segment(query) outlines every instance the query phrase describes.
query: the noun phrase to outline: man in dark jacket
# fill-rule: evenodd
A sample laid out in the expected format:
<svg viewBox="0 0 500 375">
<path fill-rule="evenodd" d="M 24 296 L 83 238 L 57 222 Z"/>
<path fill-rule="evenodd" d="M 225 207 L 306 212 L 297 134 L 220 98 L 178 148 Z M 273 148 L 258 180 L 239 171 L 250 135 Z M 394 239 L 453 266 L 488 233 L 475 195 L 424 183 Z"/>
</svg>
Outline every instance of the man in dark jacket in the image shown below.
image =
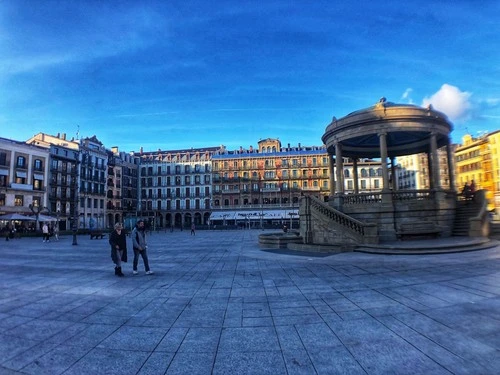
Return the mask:
<svg viewBox="0 0 500 375">
<path fill-rule="evenodd" d="M 134 254 L 133 267 L 133 274 L 136 275 L 138 274 L 137 267 L 138 266 L 139 254 L 142 258 L 144 263 L 146 274 L 151 276 L 154 272 L 150 270 L 148 259 L 147 250 L 147 244 L 145 231 L 144 224 L 144 220 L 138 220 L 136 225 L 131 234 L 133 245 Z"/>
<path fill-rule="evenodd" d="M 121 262 L 127 262 L 127 255 L 126 236 L 120 223 L 116 223 L 113 230 L 110 235 L 109 242 L 111 246 L 111 258 L 115 266 L 115 275 L 123 277 L 124 275 L 122 271 Z"/>
</svg>

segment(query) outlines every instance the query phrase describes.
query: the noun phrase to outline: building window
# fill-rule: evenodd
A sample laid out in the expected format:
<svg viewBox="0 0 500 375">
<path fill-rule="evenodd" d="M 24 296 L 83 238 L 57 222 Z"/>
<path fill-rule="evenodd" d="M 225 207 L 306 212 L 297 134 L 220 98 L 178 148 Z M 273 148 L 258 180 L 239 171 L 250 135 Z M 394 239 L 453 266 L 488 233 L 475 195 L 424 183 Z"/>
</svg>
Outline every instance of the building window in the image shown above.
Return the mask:
<svg viewBox="0 0 500 375">
<path fill-rule="evenodd" d="M 7 166 L 7 153 L 5 152 L 0 152 L 0 165 Z"/>
<path fill-rule="evenodd" d="M 0 194 L 0 206 L 5 206 L 5 194 Z"/>
<path fill-rule="evenodd" d="M 32 203 L 34 207 L 40 207 L 41 203 L 41 197 L 37 196 L 33 196 L 32 199 Z"/>
<path fill-rule="evenodd" d="M 35 159 L 34 164 L 34 168 L 35 170 L 40 171 L 42 170 L 42 161 L 39 159 Z"/>
<path fill-rule="evenodd" d="M 6 187 L 7 185 L 7 176 L 5 175 L 0 175 L 0 187 Z"/>
<path fill-rule="evenodd" d="M 21 195 L 15 195 L 14 205 L 17 206 L 23 206 L 24 204 L 24 197 Z"/>
<path fill-rule="evenodd" d="M 42 190 L 43 188 L 43 182 L 42 180 L 34 179 L 33 182 L 33 189 L 36 190 Z"/>
<path fill-rule="evenodd" d="M 26 164 L 26 158 L 22 156 L 18 156 L 17 161 L 17 167 L 20 168 L 25 168 Z"/>
<path fill-rule="evenodd" d="M 15 183 L 20 184 L 25 184 L 26 182 L 26 172 L 16 172 L 16 176 Z"/>
</svg>

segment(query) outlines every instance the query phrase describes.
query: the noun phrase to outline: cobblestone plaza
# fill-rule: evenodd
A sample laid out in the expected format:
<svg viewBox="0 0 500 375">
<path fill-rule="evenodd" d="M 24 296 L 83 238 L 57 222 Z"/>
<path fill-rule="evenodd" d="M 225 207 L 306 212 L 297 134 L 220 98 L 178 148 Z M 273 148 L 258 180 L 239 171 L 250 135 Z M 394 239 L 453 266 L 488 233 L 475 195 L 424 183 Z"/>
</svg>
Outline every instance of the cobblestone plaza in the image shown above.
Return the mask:
<svg viewBox="0 0 500 375">
<path fill-rule="evenodd" d="M 142 267 L 138 276 L 131 275 L 131 250 L 123 279 L 114 276 L 107 240 L 92 240 L 79 235 L 78 246 L 72 246 L 70 236 L 45 244 L 38 238 L 24 238 L 0 243 L 0 374 L 368 374 L 497 374 L 500 363 L 500 247 L 472 252 L 429 255 L 377 255 L 357 253 L 320 254 L 267 251 L 257 248 L 259 230 L 233 231 L 198 231 L 194 237 L 187 231 L 153 233 L 150 237 L 150 264 L 156 275 L 146 276 Z"/>
</svg>

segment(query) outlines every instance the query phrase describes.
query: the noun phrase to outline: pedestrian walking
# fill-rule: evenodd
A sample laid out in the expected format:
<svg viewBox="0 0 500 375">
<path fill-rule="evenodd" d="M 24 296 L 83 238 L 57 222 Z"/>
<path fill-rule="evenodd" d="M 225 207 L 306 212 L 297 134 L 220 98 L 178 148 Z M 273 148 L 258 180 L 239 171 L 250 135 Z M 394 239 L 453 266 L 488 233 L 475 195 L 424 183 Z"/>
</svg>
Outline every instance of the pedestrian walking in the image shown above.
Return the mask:
<svg viewBox="0 0 500 375">
<path fill-rule="evenodd" d="M 195 228 L 196 228 L 194 223 L 192 223 L 191 226 L 191 235 L 195 235 Z"/>
<path fill-rule="evenodd" d="M 59 223 L 56 223 L 55 227 L 54 225 L 53 233 L 56 241 L 59 241 Z"/>
<path fill-rule="evenodd" d="M 127 262 L 127 254 L 126 235 L 121 224 L 122 223 L 116 223 L 113 230 L 110 235 L 109 239 L 109 243 L 111 247 L 111 258 L 115 266 L 115 275 L 118 276 L 123 277 L 124 275 L 122 271 L 122 262 Z"/>
<path fill-rule="evenodd" d="M 48 223 L 44 223 L 42 227 L 43 241 L 44 242 L 50 242 L 50 239 L 49 228 L 47 224 Z"/>
<path fill-rule="evenodd" d="M 147 243 L 145 229 L 143 220 L 138 220 L 134 229 L 131 234 L 133 246 L 134 253 L 133 268 L 133 274 L 136 275 L 138 274 L 138 265 L 139 255 L 142 257 L 144 264 L 146 275 L 151 275 L 155 273 L 150 270 L 147 251 Z"/>
</svg>

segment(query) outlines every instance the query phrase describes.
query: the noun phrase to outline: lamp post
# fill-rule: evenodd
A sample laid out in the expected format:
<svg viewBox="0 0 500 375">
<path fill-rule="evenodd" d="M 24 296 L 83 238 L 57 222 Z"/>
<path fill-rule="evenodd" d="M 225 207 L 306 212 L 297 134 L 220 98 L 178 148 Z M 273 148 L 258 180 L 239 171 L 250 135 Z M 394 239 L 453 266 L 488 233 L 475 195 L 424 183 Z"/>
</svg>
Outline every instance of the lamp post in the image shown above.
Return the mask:
<svg viewBox="0 0 500 375">
<path fill-rule="evenodd" d="M 42 205 L 37 205 L 29 204 L 29 206 L 28 206 L 33 213 L 35 214 L 36 220 L 35 230 L 38 230 L 39 222 L 39 215 L 42 210 L 47 207 L 40 206 Z"/>
<path fill-rule="evenodd" d="M 75 163 L 75 170 L 74 187 L 73 185 L 74 191 L 73 190 L 74 196 L 74 202 L 73 213 L 72 234 L 73 234 L 72 245 L 78 245 L 77 241 L 78 219 L 79 221 L 78 206 L 79 201 L 78 192 L 78 174 L 79 158 L 79 154 L 75 153 L 76 158 Z"/>
</svg>

